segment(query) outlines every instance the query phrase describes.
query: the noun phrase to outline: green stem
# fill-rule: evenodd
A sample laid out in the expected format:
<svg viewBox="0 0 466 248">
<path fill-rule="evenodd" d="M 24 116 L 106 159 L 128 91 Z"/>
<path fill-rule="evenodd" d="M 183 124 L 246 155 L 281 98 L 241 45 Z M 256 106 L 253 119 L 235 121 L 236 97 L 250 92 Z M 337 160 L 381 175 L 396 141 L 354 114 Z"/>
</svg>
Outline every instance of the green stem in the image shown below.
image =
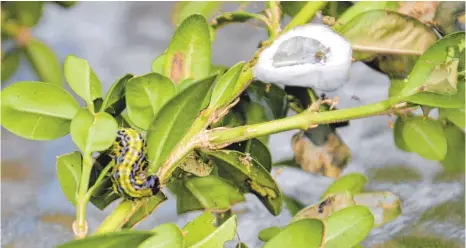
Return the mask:
<svg viewBox="0 0 466 248">
<path fill-rule="evenodd" d="M 249 139 L 295 129 L 307 130 L 311 125 L 322 124 L 327 124 L 342 121 L 367 117 L 385 113 L 395 107 L 402 99 L 396 98 L 391 99 L 359 107 L 325 112 L 312 112 L 307 110 L 297 115 L 290 117 L 258 124 L 242 126 L 229 129 L 214 129 L 207 133 L 208 134 L 209 146 L 214 146 L 221 147 L 227 144 L 238 142 Z"/>
<path fill-rule="evenodd" d="M 112 163 L 109 163 L 102 171 L 92 187 L 87 191 L 85 199 L 87 200 L 85 201 L 89 201 L 91 197 L 95 192 L 101 185 L 104 181 L 104 179 L 108 172 L 112 167 Z"/>
<path fill-rule="evenodd" d="M 87 227 L 86 216 L 87 204 L 89 200 L 87 194 L 89 183 L 89 181 L 92 169 L 92 158 L 90 154 L 84 154 L 83 159 L 83 163 L 81 177 L 78 190 L 76 214 L 76 223 L 75 236 L 78 238 L 84 238 L 87 234 Z"/>
<path fill-rule="evenodd" d="M 141 205 L 142 201 L 135 202 L 123 200 L 113 211 L 101 224 L 95 233 L 98 234 L 118 231 L 130 218 Z"/>
<path fill-rule="evenodd" d="M 320 10 L 326 6 L 327 2 L 323 1 L 310 1 L 298 12 L 286 27 L 285 26 L 284 32 L 288 31 L 293 28 L 307 23 L 312 20 L 316 13 Z"/>
<path fill-rule="evenodd" d="M 271 24 L 264 15 L 260 14 L 253 13 L 240 11 L 236 11 L 232 12 L 228 12 L 216 17 L 212 20 L 212 27 L 215 29 L 219 29 L 223 27 L 225 25 L 231 23 L 241 23 L 246 22 L 252 19 L 255 19 L 261 22 L 265 25 L 269 32 L 273 32 L 273 28 Z"/>
<path fill-rule="evenodd" d="M 265 4 L 267 4 L 268 12 L 268 19 L 271 27 L 269 30 L 270 39 L 273 40 L 277 37 L 280 31 L 280 27 L 281 11 L 280 6 L 278 1 L 269 1 Z"/>
</svg>

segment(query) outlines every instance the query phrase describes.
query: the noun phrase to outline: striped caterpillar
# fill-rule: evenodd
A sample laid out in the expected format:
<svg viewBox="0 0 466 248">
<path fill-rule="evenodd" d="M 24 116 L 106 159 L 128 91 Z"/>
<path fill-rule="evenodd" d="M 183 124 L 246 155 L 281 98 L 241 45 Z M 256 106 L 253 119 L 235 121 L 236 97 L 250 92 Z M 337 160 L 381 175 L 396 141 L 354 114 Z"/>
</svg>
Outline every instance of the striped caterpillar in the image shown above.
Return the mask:
<svg viewBox="0 0 466 248">
<path fill-rule="evenodd" d="M 148 164 L 145 141 L 141 134 L 130 128 L 122 128 L 117 133 L 117 137 L 111 149 L 112 149 L 111 155 L 115 162 L 111 174 L 111 179 L 113 183 L 113 189 L 116 193 L 129 200 L 136 200 L 138 199 L 152 196 L 158 193 L 160 189 L 160 185 L 159 178 L 155 175 L 148 175 Z"/>
</svg>

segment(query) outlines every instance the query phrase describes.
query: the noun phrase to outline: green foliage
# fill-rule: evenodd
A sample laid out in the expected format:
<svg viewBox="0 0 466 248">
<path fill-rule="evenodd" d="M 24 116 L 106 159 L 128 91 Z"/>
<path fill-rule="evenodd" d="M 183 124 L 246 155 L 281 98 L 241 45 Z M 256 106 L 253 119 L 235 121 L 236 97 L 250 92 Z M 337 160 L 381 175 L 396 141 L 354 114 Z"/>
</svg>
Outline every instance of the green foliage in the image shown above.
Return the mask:
<svg viewBox="0 0 466 248">
<path fill-rule="evenodd" d="M 164 75 L 170 78 L 176 84 L 178 84 L 185 79 L 195 79 L 195 80 L 207 77 L 210 73 L 211 59 L 211 49 L 209 28 L 206 19 L 202 15 L 194 14 L 184 20 L 177 29 L 169 45 L 165 55 L 164 68 Z"/>
<path fill-rule="evenodd" d="M 304 219 L 290 224 L 284 228 L 277 234 L 274 235 L 264 246 L 264 248 L 294 247 L 298 248 L 313 247 L 320 247 L 323 240 L 325 229 L 324 223 L 319 220 L 315 219 Z"/>
<path fill-rule="evenodd" d="M 38 82 L 19 82 L 5 88 L 2 92 L 1 106 L 2 112 L 2 125 L 11 132 L 21 137 L 36 140 L 52 140 L 63 136 L 69 133 L 71 121 L 78 110 L 79 106 L 75 99 L 67 92 L 62 88 L 54 84 Z"/>
<path fill-rule="evenodd" d="M 18 46 L 2 55 L 2 83 L 14 74 L 22 54 L 26 54 L 42 82 L 19 82 L 2 89 L 2 126 L 16 135 L 32 140 L 51 140 L 69 134 L 82 153 L 77 151 L 57 157 L 57 176 L 66 198 L 77 207 L 77 222 L 85 223 L 86 206 L 89 201 L 101 210 L 120 197 L 114 191 L 109 172 L 115 165 L 108 150 L 114 141 L 118 127 L 131 127 L 145 135 L 151 174 L 160 178 L 162 188 L 166 186 L 176 195 L 178 214 L 199 210 L 205 212 L 182 228 L 168 222 L 149 231 L 129 231 L 154 211 L 167 197 L 161 192 L 143 201 L 122 201 L 103 223 L 95 235 L 65 244 L 59 247 L 219 247 L 234 238 L 237 231 L 237 217 L 230 212 L 234 205 L 245 200 L 245 193 L 255 194 L 273 216 L 280 214 L 284 203 L 294 218 L 288 226 L 266 228 L 259 233 L 259 239 L 266 242 L 264 247 L 358 247 L 373 228 L 388 223 L 401 214 L 401 200 L 395 195 L 387 191 L 361 193 L 368 179 L 364 175 L 355 173 L 338 178 L 327 188 L 320 201 L 310 206 L 304 206 L 298 201 L 283 194 L 271 174 L 272 158 L 268 145 L 268 135 L 293 129 L 306 129 L 316 124 L 320 127 L 311 130 L 313 137 L 326 137 L 323 142 L 330 146 L 326 132 L 336 133 L 336 128 L 348 124 L 348 120 L 389 112 L 399 115 L 394 124 L 394 140 L 399 148 L 442 163 L 446 171 L 464 173 L 464 32 L 452 33 L 438 40 L 434 30 L 415 19 L 395 12 L 399 6 L 397 2 L 340 2 L 310 4 L 306 2 L 281 2 L 282 11 L 293 18 L 283 31 L 312 19 L 318 9 L 338 19 L 333 28 L 353 44 L 353 59 L 371 64 L 391 78 L 390 100 L 346 110 L 329 109 L 329 103 L 309 109 L 319 98 L 311 88 L 288 87 L 284 90 L 276 85 L 254 80 L 253 68 L 262 49 L 249 62 L 239 62 L 231 67 L 212 65 L 212 41 L 218 28 L 232 23 L 253 20 L 263 23 L 271 38 L 259 46 L 268 47 L 282 29 L 280 13 L 270 12 L 279 9 L 276 2 L 267 3 L 264 12 L 252 13 L 241 10 L 221 14 L 211 21 L 207 20 L 219 7 L 222 2 L 186 2 L 177 4 L 172 19 L 177 28 L 167 49 L 153 61 L 150 73 L 134 76 L 128 73 L 116 80 L 104 98 L 99 79 L 85 59 L 69 55 L 64 62 L 64 75 L 72 91 L 85 101 L 86 106 L 80 106 L 70 93 L 62 87 L 63 77 L 60 64 L 53 51 L 37 39 L 21 40 L 18 34 L 21 27 L 34 26 L 40 19 L 43 3 L 9 3 L 2 18 L 2 33 L 16 41 Z M 440 119 L 414 115 L 407 107 L 415 107 L 439 108 Z M 76 233 L 85 234 L 82 226 L 74 226 Z M 290 109 L 297 112 L 297 116 L 285 117 Z M 75 2 L 56 2 L 62 6 L 72 6 Z M 236 247 L 248 247 L 243 242 Z"/>
<path fill-rule="evenodd" d="M 77 151 L 67 154 L 62 155 L 57 157 L 57 162 L 56 167 L 58 180 L 63 191 L 67 199 L 74 205 L 76 205 L 76 198 L 77 190 L 79 182 L 81 176 L 82 164 L 82 155 Z"/>
<path fill-rule="evenodd" d="M 361 192 L 363 190 L 364 186 L 367 182 L 368 179 L 363 175 L 358 173 L 351 173 L 353 174 L 348 174 L 342 177 L 337 180 L 331 185 L 329 186 L 322 196 L 321 199 L 323 199 L 328 196 L 332 194 L 343 192 L 347 190 L 348 191 L 353 194 Z"/>
<path fill-rule="evenodd" d="M 144 130 L 147 130 L 152 121 L 164 104 L 176 94 L 174 85 L 170 79 L 159 74 L 155 73 L 151 73 L 131 78 L 126 85 L 126 103 L 128 114 L 128 116 L 135 125 Z"/>
</svg>

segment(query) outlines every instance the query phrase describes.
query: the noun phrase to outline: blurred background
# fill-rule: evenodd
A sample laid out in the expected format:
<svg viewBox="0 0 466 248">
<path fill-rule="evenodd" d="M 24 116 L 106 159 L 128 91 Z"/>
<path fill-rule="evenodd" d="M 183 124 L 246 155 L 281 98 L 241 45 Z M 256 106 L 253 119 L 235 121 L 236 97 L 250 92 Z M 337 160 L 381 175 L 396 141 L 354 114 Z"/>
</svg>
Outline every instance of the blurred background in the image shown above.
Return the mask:
<svg viewBox="0 0 466 248">
<path fill-rule="evenodd" d="M 343 173 L 358 172 L 365 174 L 369 179 L 367 190 L 390 191 L 401 197 L 403 214 L 394 221 L 374 230 L 364 243 L 365 247 L 425 247 L 420 241 L 439 245 L 434 247 L 464 247 L 465 231 L 464 206 L 464 175 L 451 175 L 444 173 L 440 164 L 422 158 L 413 153 L 407 153 L 396 148 L 389 122 L 395 120 L 387 115 L 352 121 L 349 126 L 338 129 L 339 133 L 352 152 L 352 160 Z M 101 80 L 105 94 L 113 82 L 126 73 L 138 75 L 150 72 L 152 60 L 166 49 L 175 29 L 170 19 L 174 2 L 80 2 L 71 8 L 66 9 L 54 4 L 45 4 L 42 17 L 33 31 L 33 35 L 49 46 L 57 55 L 61 62 L 70 54 L 86 59 Z M 55 165 L 56 156 L 77 150 L 69 136 L 53 141 L 30 141 L 17 137 L 2 127 L 1 144 L 1 247 L 53 247 L 74 238 L 70 225 L 74 221 L 75 208 L 66 199 L 62 192 L 56 176 Z M 213 63 L 228 66 L 251 59 L 259 42 L 267 37 L 265 30 L 252 24 L 233 24 L 218 30 L 213 47 Z M 328 96 L 340 96 L 339 108 L 347 108 L 379 101 L 388 98 L 389 78 L 360 62 L 352 64 L 351 81 L 341 89 Z M 233 211 L 239 215 L 238 237 L 250 247 L 260 247 L 262 243 L 256 237 L 261 229 L 274 225 L 287 225 L 292 217 L 286 209 L 277 217 L 273 217 L 255 197 L 250 195 L 245 203 L 239 204 Z M 283 191 L 306 204 L 315 204 L 333 179 L 286 167 L 276 178 Z M 137 228 L 151 228 L 162 223 L 173 222 L 181 226 L 200 213 L 196 212 L 177 216 L 175 199 L 165 190 L 170 199 Z M 274 162 L 292 157 L 291 138 L 295 131 L 272 135 L 270 142 Z M 17 72 L 8 80 L 2 83 L 2 89 L 13 82 L 39 80 L 25 58 L 21 60 Z M 115 206 L 115 202 L 103 212 L 89 204 L 88 220 L 91 233 Z M 253 2 L 247 5 L 247 10 L 263 10 L 263 2 Z M 222 12 L 237 9 L 239 4 L 227 3 L 221 7 Z M 2 50 L 6 50 L 11 44 L 2 42 Z M 422 246 L 403 246 L 410 243 Z"/>
</svg>

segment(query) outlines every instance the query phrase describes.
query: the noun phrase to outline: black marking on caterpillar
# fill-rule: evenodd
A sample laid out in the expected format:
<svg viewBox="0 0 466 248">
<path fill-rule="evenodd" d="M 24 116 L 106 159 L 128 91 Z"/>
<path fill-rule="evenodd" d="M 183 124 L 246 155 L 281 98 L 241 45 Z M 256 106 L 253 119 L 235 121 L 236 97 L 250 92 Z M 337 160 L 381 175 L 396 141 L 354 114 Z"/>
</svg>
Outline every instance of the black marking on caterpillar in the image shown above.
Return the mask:
<svg viewBox="0 0 466 248">
<path fill-rule="evenodd" d="M 150 197 L 156 194 L 160 191 L 160 185 L 159 178 L 155 175 L 148 175 L 148 165 L 149 163 L 146 156 L 146 145 L 143 136 L 133 129 L 129 128 L 124 128 L 117 131 L 117 136 L 112 147 L 112 156 L 115 162 L 114 166 L 111 173 L 111 179 L 113 183 L 113 188 L 116 193 L 129 200 L 136 200 L 142 198 Z"/>
</svg>

